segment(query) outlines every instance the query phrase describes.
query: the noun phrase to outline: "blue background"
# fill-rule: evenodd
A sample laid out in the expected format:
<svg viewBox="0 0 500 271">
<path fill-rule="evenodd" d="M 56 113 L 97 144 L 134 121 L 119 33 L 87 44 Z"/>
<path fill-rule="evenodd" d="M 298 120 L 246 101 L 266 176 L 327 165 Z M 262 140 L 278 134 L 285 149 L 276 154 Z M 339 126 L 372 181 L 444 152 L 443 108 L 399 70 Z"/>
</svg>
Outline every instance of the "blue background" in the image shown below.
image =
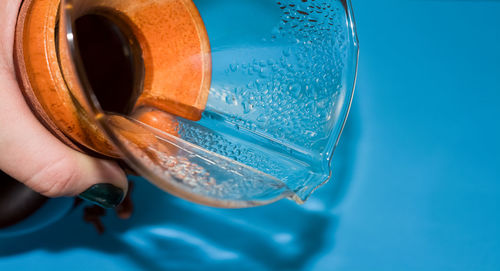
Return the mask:
<svg viewBox="0 0 500 271">
<path fill-rule="evenodd" d="M 164 194 L 143 181 L 137 179 L 135 195 L 136 212 L 131 220 L 121 221 L 112 213 L 105 218 L 107 233 L 99 236 L 91 225 L 83 223 L 81 207 L 53 225 L 30 235 L 0 239 L 0 270 L 69 270 L 193 270 L 201 268 L 207 270 L 227 269 L 252 270 L 500 270 L 500 121 L 500 1 L 425 1 L 353 0 L 360 42 L 360 57 L 357 89 L 351 115 L 335 157 L 334 180 L 322 188 L 302 207 L 286 200 L 269 206 L 245 210 L 222 210 L 198 206 Z"/>
</svg>

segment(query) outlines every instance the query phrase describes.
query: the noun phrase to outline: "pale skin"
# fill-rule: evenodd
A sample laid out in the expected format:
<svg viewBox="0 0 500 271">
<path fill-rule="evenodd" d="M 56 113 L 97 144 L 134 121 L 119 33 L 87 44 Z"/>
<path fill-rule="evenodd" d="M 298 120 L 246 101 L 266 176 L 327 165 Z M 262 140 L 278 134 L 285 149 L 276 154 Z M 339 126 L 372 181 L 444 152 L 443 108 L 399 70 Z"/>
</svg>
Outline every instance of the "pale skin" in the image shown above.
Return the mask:
<svg viewBox="0 0 500 271">
<path fill-rule="evenodd" d="M 70 148 L 53 136 L 36 118 L 25 101 L 16 79 L 13 58 L 13 48 L 16 19 L 21 0 L 2 0 L 0 4 L 0 125 L 0 169 L 39 193 L 49 197 L 76 196 L 96 184 L 104 183 L 111 184 L 127 192 L 127 183 L 126 176 L 117 164 L 110 161 L 93 158 Z"/>
</svg>

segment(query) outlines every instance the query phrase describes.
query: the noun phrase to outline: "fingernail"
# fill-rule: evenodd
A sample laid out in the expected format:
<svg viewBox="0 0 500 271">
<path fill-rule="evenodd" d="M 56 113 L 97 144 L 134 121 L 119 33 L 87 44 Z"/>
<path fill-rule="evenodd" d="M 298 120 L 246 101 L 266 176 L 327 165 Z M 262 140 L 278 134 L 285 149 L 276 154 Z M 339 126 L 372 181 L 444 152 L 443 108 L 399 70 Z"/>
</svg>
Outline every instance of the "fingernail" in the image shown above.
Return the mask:
<svg viewBox="0 0 500 271">
<path fill-rule="evenodd" d="M 84 192 L 78 196 L 83 199 L 91 202 L 104 208 L 113 208 L 119 205 L 123 200 L 125 195 L 123 190 L 113 185 L 109 184 L 96 184 L 91 187 Z"/>
</svg>

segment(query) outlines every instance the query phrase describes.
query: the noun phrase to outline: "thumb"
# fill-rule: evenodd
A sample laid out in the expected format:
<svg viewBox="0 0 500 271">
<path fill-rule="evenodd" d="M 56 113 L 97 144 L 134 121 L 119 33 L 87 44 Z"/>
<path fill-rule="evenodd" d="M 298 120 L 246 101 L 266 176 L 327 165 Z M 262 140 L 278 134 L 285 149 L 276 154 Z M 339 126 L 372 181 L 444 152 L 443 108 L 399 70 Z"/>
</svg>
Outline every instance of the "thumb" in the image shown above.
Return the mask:
<svg viewBox="0 0 500 271">
<path fill-rule="evenodd" d="M 57 139 L 38 122 L 25 102 L 12 72 L 0 72 L 0 128 L 0 169 L 39 193 L 49 197 L 72 196 L 78 195 L 87 200 L 106 208 L 116 207 L 123 199 L 128 187 L 125 174 L 116 163 L 109 161 L 90 157 L 74 150 L 64 144 Z"/>
</svg>

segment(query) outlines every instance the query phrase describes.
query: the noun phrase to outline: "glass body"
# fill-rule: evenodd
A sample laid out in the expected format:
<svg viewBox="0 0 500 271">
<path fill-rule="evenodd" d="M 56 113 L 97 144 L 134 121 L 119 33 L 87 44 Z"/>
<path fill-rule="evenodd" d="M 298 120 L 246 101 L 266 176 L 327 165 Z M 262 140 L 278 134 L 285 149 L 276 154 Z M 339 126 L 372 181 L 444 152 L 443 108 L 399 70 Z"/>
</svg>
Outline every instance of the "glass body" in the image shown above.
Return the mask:
<svg viewBox="0 0 500 271">
<path fill-rule="evenodd" d="M 92 7 L 106 4 L 106 0 L 64 0 L 62 4 L 59 32 L 62 69 L 77 107 L 100 128 L 132 168 L 162 189 L 191 201 L 218 207 L 246 207 L 267 204 L 286 197 L 301 203 L 318 187 L 330 179 L 333 153 L 348 114 L 354 90 L 358 52 L 358 44 L 350 0 L 325 0 L 307 1 L 285 0 L 276 1 L 266 0 L 192 0 L 201 17 L 210 45 L 209 52 L 202 50 L 198 56 L 186 57 L 185 61 L 207 60 L 206 73 L 210 78 L 203 77 L 209 95 L 187 113 L 170 110 L 169 104 L 153 103 L 135 107 L 129 112 L 118 114 L 104 111 L 88 79 L 78 46 L 74 23 L 81 15 L 98 10 Z M 153 125 L 143 119 L 145 112 L 151 116 L 161 114 L 160 124 Z M 157 64 L 154 75 L 168 74 L 168 68 Z M 137 39 L 144 58 L 147 36 Z M 151 65 L 143 64 L 144 79 L 152 76 Z M 191 78 L 172 78 L 183 83 Z M 131 17 L 129 24 L 139 23 Z M 146 88 L 147 79 L 139 86 Z M 142 1 L 147 5 L 156 1 Z M 198 117 L 195 111 L 201 107 Z"/>
</svg>

